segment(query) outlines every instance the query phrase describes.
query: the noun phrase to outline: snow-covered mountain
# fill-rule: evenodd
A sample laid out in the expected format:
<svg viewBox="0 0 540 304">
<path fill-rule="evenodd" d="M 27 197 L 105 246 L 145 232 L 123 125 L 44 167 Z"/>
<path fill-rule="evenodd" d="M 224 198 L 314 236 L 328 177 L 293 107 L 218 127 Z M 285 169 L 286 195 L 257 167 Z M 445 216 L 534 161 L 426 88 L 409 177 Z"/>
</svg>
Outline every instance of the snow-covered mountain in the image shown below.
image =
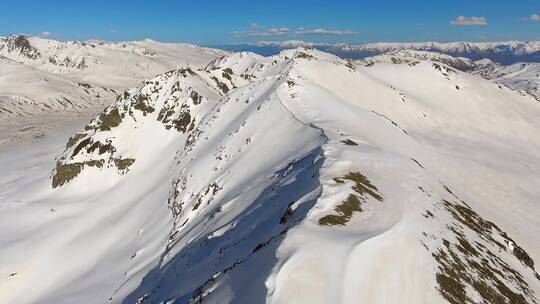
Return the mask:
<svg viewBox="0 0 540 304">
<path fill-rule="evenodd" d="M 81 109 L 95 107 L 104 107 L 114 100 L 118 89 L 109 88 L 71 79 L 55 73 L 40 70 L 31 66 L 0 56 L 0 117 L 3 125 L 7 123 L 16 123 L 22 118 L 32 114 L 40 114 L 46 112 L 71 109 Z"/>
<path fill-rule="evenodd" d="M 428 61 L 439 62 L 461 71 L 470 71 L 477 68 L 478 64 L 467 58 L 461 57 L 455 57 L 440 53 L 424 51 L 404 50 L 394 50 L 384 54 L 373 56 L 358 60 L 358 63 L 369 66 L 378 63 L 390 63 L 399 64 L 403 63 L 416 64 L 423 61 Z"/>
<path fill-rule="evenodd" d="M 407 50 L 430 51 L 437 52 L 453 56 L 464 57 L 474 60 L 478 60 L 487 58 L 500 63 L 513 63 L 521 61 L 540 61 L 540 41 L 509 41 L 507 42 L 458 42 L 440 43 L 436 42 L 414 43 L 378 43 L 358 45 L 342 44 L 337 44 L 326 50 L 329 51 L 333 49 L 336 53 L 342 52 L 344 54 L 357 54 L 356 56 L 376 55 L 382 53 L 399 50 Z"/>
<path fill-rule="evenodd" d="M 197 68 L 213 59 L 227 54 L 226 52 L 185 44 L 172 44 L 160 43 L 150 40 L 132 42 L 78 41 L 62 41 L 18 35 L 0 38 L 0 117 L 4 125 L 7 121 L 16 122 L 24 115 L 70 109 L 92 108 L 101 109 L 115 100 L 117 92 L 136 85 L 143 80 L 187 64 Z"/>
<path fill-rule="evenodd" d="M 512 88 L 526 92 L 536 97 L 539 102 L 540 100 L 540 63 L 523 62 L 510 65 L 500 65 L 495 63 L 483 61 L 476 63 L 475 73 L 483 77 L 505 85 Z"/>
<path fill-rule="evenodd" d="M 401 64 L 406 63 L 411 65 L 415 65 L 423 61 L 430 61 L 444 64 L 455 69 L 477 75 L 494 82 L 508 87 L 520 94 L 527 94 L 531 95 L 540 101 L 540 64 L 536 63 L 518 63 L 510 65 L 502 65 L 494 62 L 488 59 L 473 61 L 467 58 L 459 57 L 453 57 L 449 55 L 434 52 L 407 50 L 399 50 L 354 61 L 359 65 L 370 66 L 379 63 L 386 63 Z"/>
<path fill-rule="evenodd" d="M 359 59 L 402 50 L 425 51 L 441 53 L 456 57 L 464 57 L 473 60 L 480 60 L 486 58 L 502 64 L 512 64 L 518 62 L 540 62 L 540 41 L 519 41 L 497 42 L 451 42 L 447 43 L 431 42 L 409 43 L 380 43 L 358 44 L 338 43 L 334 44 L 324 43 L 316 43 L 294 40 L 289 41 L 263 41 L 255 43 L 239 45 L 231 45 L 227 48 L 234 50 L 247 50 L 254 51 L 264 54 L 279 52 L 280 50 L 298 47 L 314 47 L 320 50 L 334 54 L 344 58 Z"/>
<path fill-rule="evenodd" d="M 394 62 L 381 57 L 369 63 L 348 61 L 316 50 L 299 48 L 268 57 L 241 52 L 218 58 L 198 68 L 186 65 L 158 76 L 120 94 L 117 100 L 67 141 L 57 159 L 34 163 L 41 150 L 34 150 L 31 158 L 17 152 L 22 149 L 5 150 L 0 170 L 12 173 L 0 178 L 0 302 L 13 303 L 470 303 L 539 303 L 540 277 L 534 265 L 540 258 L 540 210 L 537 203 L 540 196 L 540 103 L 530 96 L 454 68 L 426 53 L 408 53 L 415 60 Z M 26 161 L 24 169 L 16 170 L 14 163 Z M 60 146 L 43 144 L 47 152 Z"/>
</svg>

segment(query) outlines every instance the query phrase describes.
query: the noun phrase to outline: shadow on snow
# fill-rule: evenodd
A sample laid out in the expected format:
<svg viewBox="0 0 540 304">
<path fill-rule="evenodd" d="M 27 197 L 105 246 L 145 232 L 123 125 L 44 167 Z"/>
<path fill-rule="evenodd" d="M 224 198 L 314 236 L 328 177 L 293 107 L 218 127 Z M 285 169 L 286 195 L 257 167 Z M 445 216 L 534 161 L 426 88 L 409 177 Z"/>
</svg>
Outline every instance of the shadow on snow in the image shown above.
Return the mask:
<svg viewBox="0 0 540 304">
<path fill-rule="evenodd" d="M 151 271 L 144 277 L 140 285 L 124 299 L 123 303 L 136 303 L 139 298 L 142 303 L 192 303 L 215 302 L 219 294 L 219 302 L 240 303 L 265 303 L 267 292 L 265 282 L 277 261 L 276 253 L 286 233 L 304 219 L 320 194 L 319 171 L 325 159 L 321 147 L 313 150 L 306 156 L 289 164 L 284 168 L 274 172 L 272 184 L 262 191 L 260 195 L 231 221 L 231 228 L 219 236 L 210 237 L 214 231 L 205 232 L 183 246 L 176 255 Z M 220 206 L 227 202 L 220 201 Z"/>
</svg>

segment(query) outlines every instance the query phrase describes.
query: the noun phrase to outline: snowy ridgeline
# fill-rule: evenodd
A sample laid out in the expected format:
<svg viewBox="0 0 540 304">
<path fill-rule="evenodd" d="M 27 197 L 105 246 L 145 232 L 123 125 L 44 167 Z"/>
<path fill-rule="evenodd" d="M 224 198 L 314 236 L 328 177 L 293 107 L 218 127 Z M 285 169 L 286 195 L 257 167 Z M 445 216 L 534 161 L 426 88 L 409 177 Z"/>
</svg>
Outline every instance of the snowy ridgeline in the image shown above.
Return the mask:
<svg viewBox="0 0 540 304">
<path fill-rule="evenodd" d="M 39 114 L 70 110 L 101 109 L 112 103 L 119 92 L 136 85 L 143 80 L 187 64 L 199 67 L 211 60 L 226 54 L 226 52 L 184 44 L 171 44 L 161 43 L 150 40 L 130 42 L 78 41 L 60 41 L 20 35 L 14 35 L 0 39 L 0 127 L 9 123 L 17 123 L 20 119 L 32 114 Z"/>
<path fill-rule="evenodd" d="M 357 44 L 338 43 L 334 44 L 330 43 L 315 43 L 298 40 L 290 40 L 288 41 L 260 41 L 255 43 L 227 46 L 228 49 L 241 50 L 254 50 L 261 53 L 273 53 L 279 50 L 300 47 L 307 47 L 314 48 L 340 56 L 350 58 L 361 58 L 405 50 L 436 52 L 458 57 L 464 57 L 474 60 L 478 60 L 486 58 L 502 64 L 512 64 L 518 62 L 540 62 L 540 41 L 517 41 L 495 42 L 450 42 L 446 43 L 432 42 L 396 43 L 379 43 Z"/>
<path fill-rule="evenodd" d="M 35 157 L 47 158 L 36 151 L 22 153 L 4 148 L 5 162 L 0 169 L 12 173 L 0 179 L 0 302 L 11 303 L 493 303 L 539 303 L 540 279 L 534 261 L 540 260 L 540 211 L 538 207 L 540 166 L 540 104 L 533 96 L 454 68 L 459 59 L 421 54 L 391 55 L 360 61 L 349 61 L 315 50 L 299 48 L 268 57 L 242 52 L 218 58 L 199 68 L 187 65 L 145 81 L 135 88 L 120 93 L 115 102 L 67 141 L 56 161 L 34 166 Z M 47 151 L 58 149 L 44 139 L 39 147 Z M 14 171 L 16 161 L 26 166 Z"/>
<path fill-rule="evenodd" d="M 88 41 L 62 41 L 19 35 L 11 35 L 0 39 L 0 127 L 20 125 L 22 119 L 27 123 L 31 116 L 70 111 L 75 113 L 97 111 L 110 104 L 120 92 L 154 76 L 189 64 L 193 68 L 199 68 L 213 59 L 229 54 L 228 52 L 185 44 L 161 43 L 150 40 L 126 42 Z M 476 62 L 471 59 L 509 57 L 513 60 L 499 60 L 497 62 L 540 61 L 540 42 L 470 43 L 384 43 L 360 45 L 321 45 L 299 41 L 261 42 L 258 47 L 269 47 L 279 49 L 301 46 L 315 47 L 347 58 L 368 57 L 361 60 L 366 62 L 379 61 L 390 61 L 396 63 L 409 60 L 434 60 L 463 71 L 477 73 L 540 99 L 539 85 L 540 81 L 538 76 L 540 64 L 535 63 L 504 65 L 485 59 Z"/>
</svg>

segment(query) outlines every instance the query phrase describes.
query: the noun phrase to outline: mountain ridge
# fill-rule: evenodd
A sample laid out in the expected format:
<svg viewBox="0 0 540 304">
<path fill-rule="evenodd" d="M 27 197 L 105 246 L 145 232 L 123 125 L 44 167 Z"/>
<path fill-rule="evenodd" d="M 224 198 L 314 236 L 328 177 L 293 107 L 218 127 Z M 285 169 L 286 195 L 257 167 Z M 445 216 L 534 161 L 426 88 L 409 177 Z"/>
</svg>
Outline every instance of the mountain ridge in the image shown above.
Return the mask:
<svg viewBox="0 0 540 304">
<path fill-rule="evenodd" d="M 503 64 L 511 64 L 522 61 L 531 62 L 540 62 L 540 41 L 515 41 L 493 42 L 449 42 L 445 43 L 437 42 L 407 42 L 403 43 L 395 42 L 367 43 L 363 44 L 345 43 L 320 43 L 295 40 L 292 41 L 265 41 L 243 44 L 224 46 L 222 48 L 234 50 L 252 50 L 265 55 L 272 55 L 283 49 L 298 47 L 311 47 L 343 57 L 357 59 L 373 56 L 395 51 L 404 50 L 412 50 L 437 52 L 457 57 L 466 57 L 472 60 L 477 60 L 488 58 L 496 62 Z"/>
<path fill-rule="evenodd" d="M 0 64 L 5 72 L 0 80 L 0 113 L 2 127 L 11 127 L 23 120 L 33 121 L 34 116 L 61 110 L 70 110 L 76 112 L 92 110 L 98 112 L 106 105 L 114 101 L 118 92 L 133 86 L 146 79 L 184 65 L 190 65 L 197 67 L 213 59 L 228 54 L 226 52 L 185 44 L 165 44 L 149 40 L 136 42 L 113 42 L 93 41 L 89 42 L 71 41 L 63 41 L 19 35 L 0 38 Z M 27 84 L 21 88 L 20 82 Z"/>
</svg>

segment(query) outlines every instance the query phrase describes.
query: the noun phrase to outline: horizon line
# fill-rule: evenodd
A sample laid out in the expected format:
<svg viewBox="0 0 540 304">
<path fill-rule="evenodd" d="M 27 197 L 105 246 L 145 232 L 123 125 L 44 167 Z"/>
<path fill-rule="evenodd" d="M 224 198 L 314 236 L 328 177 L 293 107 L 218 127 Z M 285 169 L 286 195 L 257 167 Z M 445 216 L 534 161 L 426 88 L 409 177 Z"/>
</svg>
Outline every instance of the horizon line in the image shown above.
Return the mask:
<svg viewBox="0 0 540 304">
<path fill-rule="evenodd" d="M 340 41 L 334 42 L 310 41 L 306 40 L 265 40 L 255 41 L 203 44 L 186 41 L 162 41 L 147 37 L 138 40 L 134 39 L 119 40 L 95 38 L 82 40 L 70 39 L 63 39 L 52 36 L 45 36 L 37 34 L 13 33 L 7 35 L 0 35 L 0 38 L 6 38 L 12 36 L 22 36 L 62 42 L 111 42 L 115 43 L 128 42 L 132 42 L 151 41 L 164 44 L 189 44 L 203 47 L 222 46 L 248 45 L 257 46 L 279 46 L 279 44 L 292 43 L 303 43 L 321 46 L 326 45 L 337 45 L 341 44 L 350 45 L 390 44 L 412 44 L 435 43 L 443 44 L 458 43 L 493 44 L 491 43 L 508 43 L 512 42 L 523 43 L 540 42 L 540 40 L 522 40 L 518 39 L 514 40 L 498 40 L 488 41 L 466 40 L 449 40 L 445 41 L 437 40 L 400 41 L 383 41 L 385 40 L 368 42 L 344 42 Z"/>
</svg>

